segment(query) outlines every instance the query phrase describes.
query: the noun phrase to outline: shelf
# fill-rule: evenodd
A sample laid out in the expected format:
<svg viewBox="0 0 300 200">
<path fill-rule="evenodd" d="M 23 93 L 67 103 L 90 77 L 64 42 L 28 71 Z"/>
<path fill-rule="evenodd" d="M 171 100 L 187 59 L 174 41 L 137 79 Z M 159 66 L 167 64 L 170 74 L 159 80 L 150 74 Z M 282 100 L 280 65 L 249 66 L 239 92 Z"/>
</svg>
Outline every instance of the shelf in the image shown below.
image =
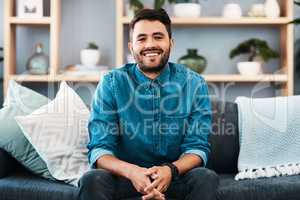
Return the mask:
<svg viewBox="0 0 300 200">
<path fill-rule="evenodd" d="M 9 18 L 9 22 L 10 24 L 21 25 L 50 25 L 51 23 L 51 18 L 49 17 L 45 17 L 38 19 L 22 18 L 15 17 L 11 17 Z"/>
<path fill-rule="evenodd" d="M 203 76 L 207 82 L 287 82 L 288 80 L 288 76 L 284 74 L 270 74 L 252 75 L 248 75 L 232 74 L 234 75 L 228 74 L 213 74 L 205 75 L 205 74 L 201 76 Z"/>
<path fill-rule="evenodd" d="M 68 75 L 58 75 L 54 76 L 48 75 L 29 75 L 25 74 L 27 75 L 12 75 L 11 74 L 10 79 L 14 80 L 18 82 L 56 82 L 63 81 L 82 82 L 97 82 L 100 80 L 100 76 L 98 75 L 78 75 L 74 76 Z"/>
<path fill-rule="evenodd" d="M 228 74 L 204 74 L 202 75 L 207 82 L 286 82 L 289 80 L 288 79 L 287 75 L 283 74 L 268 74 L 252 75 Z"/>
<path fill-rule="evenodd" d="M 247 17 L 243 17 L 239 19 L 231 19 L 220 17 L 202 17 L 196 18 L 176 17 L 178 18 L 172 17 L 171 20 L 173 25 L 213 25 L 241 25 L 239 26 L 248 25 L 284 25 L 289 23 L 289 22 L 293 20 L 287 17 L 281 17 L 276 19 L 260 18 Z M 121 23 L 125 24 L 129 24 L 131 20 L 131 18 L 127 17 L 122 17 L 121 19 Z"/>
<path fill-rule="evenodd" d="M 208 83 L 209 82 L 287 82 L 288 78 L 287 75 L 283 74 L 267 74 L 248 76 L 236 74 L 230 75 L 232 74 L 211 74 L 209 75 L 202 75 Z M 57 82 L 62 81 L 85 82 L 97 82 L 101 79 L 101 75 L 60 75 L 55 76 L 47 75 L 13 75 L 9 78 L 15 80 L 15 81 L 22 82 Z"/>
<path fill-rule="evenodd" d="M 55 79 L 57 78 L 52 77 L 49 75 L 29 75 L 26 74 L 22 75 L 11 75 L 10 74 L 9 79 L 14 80 L 18 82 L 55 82 Z"/>
</svg>

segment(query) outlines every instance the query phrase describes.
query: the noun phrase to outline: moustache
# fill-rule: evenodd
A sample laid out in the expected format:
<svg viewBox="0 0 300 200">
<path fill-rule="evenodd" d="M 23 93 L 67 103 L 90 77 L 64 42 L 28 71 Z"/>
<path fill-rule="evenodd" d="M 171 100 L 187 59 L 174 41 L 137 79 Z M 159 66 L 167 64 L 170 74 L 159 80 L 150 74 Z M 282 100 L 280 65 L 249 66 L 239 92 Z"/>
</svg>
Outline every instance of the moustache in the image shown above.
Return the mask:
<svg viewBox="0 0 300 200">
<path fill-rule="evenodd" d="M 142 55 L 148 52 L 154 52 L 159 53 L 163 53 L 163 50 L 160 48 L 148 48 L 143 50 L 139 53 Z"/>
</svg>

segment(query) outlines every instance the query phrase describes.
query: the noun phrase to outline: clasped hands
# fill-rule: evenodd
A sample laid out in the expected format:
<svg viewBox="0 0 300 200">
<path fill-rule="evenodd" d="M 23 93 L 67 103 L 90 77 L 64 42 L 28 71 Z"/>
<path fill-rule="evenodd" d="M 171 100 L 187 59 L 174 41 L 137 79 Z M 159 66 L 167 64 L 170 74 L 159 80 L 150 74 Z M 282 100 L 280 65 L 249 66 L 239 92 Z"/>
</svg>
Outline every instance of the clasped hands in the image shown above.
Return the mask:
<svg viewBox="0 0 300 200">
<path fill-rule="evenodd" d="M 168 166 L 156 166 L 149 168 L 149 169 L 136 166 L 131 171 L 129 178 L 132 183 L 137 191 L 143 194 L 142 199 L 145 200 L 151 199 L 160 200 L 165 200 L 165 195 L 163 194 L 168 188 L 171 182 L 172 177 L 171 170 Z M 153 180 L 152 182 L 150 181 Z"/>
</svg>

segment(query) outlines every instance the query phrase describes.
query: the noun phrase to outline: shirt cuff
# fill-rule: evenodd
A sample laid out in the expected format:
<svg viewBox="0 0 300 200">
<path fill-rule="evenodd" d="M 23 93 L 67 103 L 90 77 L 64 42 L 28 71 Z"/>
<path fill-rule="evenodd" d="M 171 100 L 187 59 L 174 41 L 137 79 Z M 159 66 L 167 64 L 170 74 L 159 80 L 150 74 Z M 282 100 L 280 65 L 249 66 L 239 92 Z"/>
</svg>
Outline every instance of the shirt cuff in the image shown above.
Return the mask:
<svg viewBox="0 0 300 200">
<path fill-rule="evenodd" d="M 95 169 L 96 167 L 96 161 L 101 157 L 104 155 L 114 155 L 113 152 L 105 149 L 99 148 L 95 148 L 97 149 L 93 149 L 90 154 L 89 165 L 90 163 L 90 168 Z"/>
<path fill-rule="evenodd" d="M 180 157 L 184 156 L 186 154 L 194 154 L 198 156 L 202 159 L 203 163 L 204 168 L 205 167 L 207 162 L 207 158 L 206 153 L 200 150 L 192 149 L 190 150 L 188 150 L 183 153 L 182 154 Z"/>
</svg>

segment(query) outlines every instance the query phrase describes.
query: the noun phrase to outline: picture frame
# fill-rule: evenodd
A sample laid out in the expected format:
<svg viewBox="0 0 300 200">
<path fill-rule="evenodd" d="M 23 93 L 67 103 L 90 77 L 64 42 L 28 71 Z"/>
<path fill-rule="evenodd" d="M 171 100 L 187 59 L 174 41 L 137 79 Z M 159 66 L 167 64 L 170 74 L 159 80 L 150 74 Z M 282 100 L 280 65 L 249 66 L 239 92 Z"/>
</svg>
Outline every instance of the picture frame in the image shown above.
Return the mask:
<svg viewBox="0 0 300 200">
<path fill-rule="evenodd" d="M 17 3 L 17 17 L 22 18 L 42 18 L 43 16 L 43 0 L 18 0 Z"/>
</svg>

